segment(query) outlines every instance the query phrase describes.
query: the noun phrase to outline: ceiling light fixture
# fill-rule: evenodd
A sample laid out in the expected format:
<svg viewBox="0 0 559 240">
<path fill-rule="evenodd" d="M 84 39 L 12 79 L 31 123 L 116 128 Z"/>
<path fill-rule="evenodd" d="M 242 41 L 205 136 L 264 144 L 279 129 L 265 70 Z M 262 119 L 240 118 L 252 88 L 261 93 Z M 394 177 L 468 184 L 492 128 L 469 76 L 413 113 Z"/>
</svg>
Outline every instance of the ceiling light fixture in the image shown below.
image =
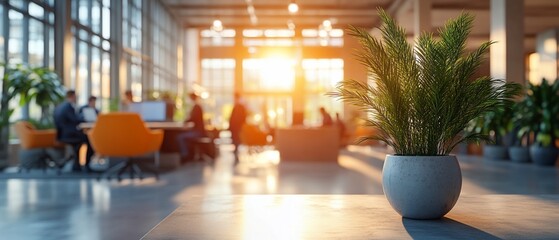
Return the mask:
<svg viewBox="0 0 559 240">
<path fill-rule="evenodd" d="M 294 30 L 296 26 L 295 27 L 295 23 L 291 20 L 288 20 L 287 23 L 288 29 L 293 30 Z"/>
<path fill-rule="evenodd" d="M 245 0 L 245 1 L 247 4 L 247 12 L 249 16 L 250 21 L 252 25 L 256 25 L 258 22 L 257 16 L 256 16 L 255 12 L 255 8 L 253 4 L 252 0 Z"/>
<path fill-rule="evenodd" d="M 329 20 L 324 20 L 322 24 L 322 25 L 324 29 L 324 30 L 328 31 L 332 30 L 332 22 Z"/>
<path fill-rule="evenodd" d="M 223 26 L 221 21 L 217 19 L 215 21 L 214 19 L 211 29 L 215 31 L 220 32 L 223 30 Z"/>
<path fill-rule="evenodd" d="M 299 9 L 299 7 L 295 1 L 293 0 L 289 3 L 288 7 L 288 11 L 292 14 L 297 13 Z"/>
</svg>

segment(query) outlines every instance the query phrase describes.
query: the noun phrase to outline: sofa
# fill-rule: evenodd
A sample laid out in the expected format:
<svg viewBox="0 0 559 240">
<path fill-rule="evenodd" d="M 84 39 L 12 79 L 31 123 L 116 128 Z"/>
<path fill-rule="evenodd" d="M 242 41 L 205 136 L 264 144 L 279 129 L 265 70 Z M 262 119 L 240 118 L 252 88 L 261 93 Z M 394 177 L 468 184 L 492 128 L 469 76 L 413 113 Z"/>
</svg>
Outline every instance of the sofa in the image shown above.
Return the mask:
<svg viewBox="0 0 559 240">
<path fill-rule="evenodd" d="M 321 127 L 313 128 L 296 126 L 296 127 L 277 129 L 275 135 L 275 146 L 279 153 L 281 161 L 333 162 L 337 162 L 340 145 L 340 141 L 339 132 L 337 127 Z"/>
</svg>

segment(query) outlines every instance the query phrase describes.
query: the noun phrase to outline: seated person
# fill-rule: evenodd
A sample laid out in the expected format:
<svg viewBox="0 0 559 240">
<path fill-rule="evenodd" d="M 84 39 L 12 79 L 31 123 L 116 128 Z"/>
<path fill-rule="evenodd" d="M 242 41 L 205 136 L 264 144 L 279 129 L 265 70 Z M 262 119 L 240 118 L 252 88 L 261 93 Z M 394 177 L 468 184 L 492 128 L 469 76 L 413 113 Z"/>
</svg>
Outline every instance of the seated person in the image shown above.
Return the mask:
<svg viewBox="0 0 559 240">
<path fill-rule="evenodd" d="M 95 121 L 96 117 L 99 113 L 99 111 L 96 107 L 96 102 L 97 98 L 94 96 L 90 96 L 88 99 L 88 103 L 80 108 L 79 111 L 80 116 L 82 116 L 83 117 L 85 121 L 91 122 Z M 91 113 L 94 113 L 94 116 L 91 116 Z M 89 113 L 87 111 L 94 111 Z"/>
<path fill-rule="evenodd" d="M 177 142 L 180 150 L 181 158 L 183 162 L 190 160 L 194 157 L 193 154 L 193 140 L 207 136 L 203 119 L 203 111 L 198 101 L 198 97 L 195 93 L 191 93 L 189 96 L 195 105 L 193 107 L 190 113 L 190 117 L 184 123 L 193 123 L 193 127 L 177 136 Z"/>
<path fill-rule="evenodd" d="M 83 118 L 78 115 L 75 110 L 76 100 L 77 98 L 74 90 L 69 90 L 66 94 L 66 100 L 55 108 L 54 113 L 54 120 L 57 132 L 57 139 L 59 142 L 71 144 L 73 145 L 74 155 L 74 163 L 72 169 L 74 171 L 82 171 L 79 162 L 79 149 L 82 144 L 87 144 L 87 150 L 85 170 L 89 172 L 91 171 L 89 164 L 94 152 L 86 136 L 81 129 L 78 129 L 78 125 L 84 121 Z"/>
</svg>

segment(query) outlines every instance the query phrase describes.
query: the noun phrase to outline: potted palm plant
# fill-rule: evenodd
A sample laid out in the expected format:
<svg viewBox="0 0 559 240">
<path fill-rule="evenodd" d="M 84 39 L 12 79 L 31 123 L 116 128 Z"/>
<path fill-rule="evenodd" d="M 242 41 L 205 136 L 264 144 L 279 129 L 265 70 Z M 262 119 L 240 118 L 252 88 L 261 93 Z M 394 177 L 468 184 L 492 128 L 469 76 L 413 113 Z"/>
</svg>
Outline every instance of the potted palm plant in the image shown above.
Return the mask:
<svg viewBox="0 0 559 240">
<path fill-rule="evenodd" d="M 395 154 L 386 156 L 383 169 L 383 190 L 392 207 L 403 217 L 417 219 L 435 219 L 444 216 L 455 204 L 460 194 L 462 181 L 460 168 L 456 157 L 448 154 L 460 142 L 481 140 L 482 135 L 478 133 L 459 135 L 471 120 L 505 104 L 520 90 L 520 86 L 488 77 L 473 78 L 473 74 L 481 63 L 492 42 L 485 42 L 472 52 L 466 52 L 466 41 L 472 26 L 473 16 L 465 13 L 447 22 L 443 28 L 439 30 L 437 39 L 432 33 L 422 33 L 413 46 L 407 42 L 406 32 L 383 10 L 379 10 L 379 15 L 383 22 L 380 28 L 382 39 L 373 37 L 366 30 L 350 26 L 349 34 L 356 37 L 362 45 L 362 49 L 356 53 L 358 59 L 367 69 L 374 83 L 370 85 L 356 80 L 345 80 L 340 83 L 333 95 L 346 102 L 355 105 L 368 114 L 367 124 L 379 131 L 377 135 L 364 137 L 363 141 L 370 139 L 383 142 L 394 149 Z"/>
<path fill-rule="evenodd" d="M 524 101 L 528 109 L 530 109 L 528 117 L 528 123 L 525 127 L 526 131 L 532 131 L 535 137 L 534 142 L 530 148 L 530 153 L 532 161 L 538 165 L 551 166 L 555 165 L 559 152 L 554 143 L 559 136 L 559 80 L 550 84 L 547 80 L 543 79 L 542 83 L 539 85 L 530 84 Z"/>
</svg>

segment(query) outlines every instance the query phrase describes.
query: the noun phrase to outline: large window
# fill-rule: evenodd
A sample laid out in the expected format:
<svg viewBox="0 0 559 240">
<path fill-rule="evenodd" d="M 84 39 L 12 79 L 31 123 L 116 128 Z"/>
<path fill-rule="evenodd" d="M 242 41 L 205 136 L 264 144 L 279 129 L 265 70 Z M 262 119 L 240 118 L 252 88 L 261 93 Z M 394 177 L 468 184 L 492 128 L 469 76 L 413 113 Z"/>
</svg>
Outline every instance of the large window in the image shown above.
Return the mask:
<svg viewBox="0 0 559 240">
<path fill-rule="evenodd" d="M 265 128 L 280 128 L 290 126 L 292 123 L 293 104 L 291 96 L 286 94 L 249 94 L 243 98 L 245 98 L 248 111 L 249 112 L 248 121 L 252 123 L 261 125 Z"/>
<path fill-rule="evenodd" d="M 178 54 L 180 42 L 180 28 L 162 5 L 155 1 L 152 0 L 150 9 L 145 10 L 150 12 L 149 21 L 150 33 L 149 45 L 152 56 L 150 69 L 153 69 L 152 77 L 153 76 L 151 83 L 147 82 L 146 86 L 155 92 L 164 92 L 174 94 L 178 92 L 177 90 L 178 82 L 177 69 L 182 62 L 179 64 Z"/>
<path fill-rule="evenodd" d="M 328 96 L 324 93 L 330 92 L 335 90 L 336 84 L 343 80 L 344 73 L 343 69 L 344 63 L 342 59 L 303 59 L 302 64 L 305 76 L 306 95 L 305 104 L 305 125 L 319 125 L 321 122 L 321 117 L 318 108 L 323 106 L 335 119 L 335 114 L 339 113 L 341 118 L 343 115 L 343 104 Z"/>
<path fill-rule="evenodd" d="M 142 100 L 143 92 L 142 93 L 143 87 L 142 80 L 143 74 L 142 69 L 143 63 L 142 58 L 147 58 L 143 54 L 142 41 L 143 26 L 142 11 L 142 0 L 122 0 L 122 14 L 123 18 L 122 29 L 123 34 L 122 35 L 124 54 L 124 58 L 126 62 L 126 79 L 121 79 L 121 81 L 126 81 L 125 85 L 127 89 L 121 89 L 124 90 L 131 90 L 135 101 L 139 101 Z"/>
<path fill-rule="evenodd" d="M 245 91 L 271 91 L 275 92 L 280 91 L 290 91 L 294 88 L 295 78 L 295 60 L 287 58 L 267 58 L 263 59 L 243 59 L 243 87 Z"/>
<path fill-rule="evenodd" d="M 212 125 L 227 129 L 228 120 L 233 104 L 233 95 L 235 72 L 235 59 L 202 59 L 201 64 L 202 69 L 201 76 L 201 84 L 204 89 L 208 93 L 203 102 L 206 115 L 205 117 L 211 121 Z"/>
<path fill-rule="evenodd" d="M 54 64 L 54 10 L 52 1 L 46 2 L 41 1 L 19 0 L 12 0 L 8 1 L 0 1 L 0 62 L 17 63 L 25 63 L 35 67 L 43 66 L 52 68 Z M 18 108 L 18 99 L 14 99 L 10 104 L 16 110 L 12 116 L 12 120 L 16 120 L 29 113 L 29 117 L 36 118 L 40 117 L 40 110 L 35 104 L 22 108 Z"/>
<path fill-rule="evenodd" d="M 106 0 L 79 0 L 77 1 L 72 1 L 72 15 L 73 21 L 72 30 L 74 37 L 73 45 L 75 50 L 75 54 L 71 71 L 71 79 L 66 79 L 69 87 L 75 89 L 78 96 L 78 104 L 85 104 L 89 96 L 97 96 L 100 100 L 97 107 L 103 111 L 107 111 L 110 98 L 109 70 L 110 64 L 110 59 L 109 55 L 110 49 L 110 1 Z"/>
</svg>

